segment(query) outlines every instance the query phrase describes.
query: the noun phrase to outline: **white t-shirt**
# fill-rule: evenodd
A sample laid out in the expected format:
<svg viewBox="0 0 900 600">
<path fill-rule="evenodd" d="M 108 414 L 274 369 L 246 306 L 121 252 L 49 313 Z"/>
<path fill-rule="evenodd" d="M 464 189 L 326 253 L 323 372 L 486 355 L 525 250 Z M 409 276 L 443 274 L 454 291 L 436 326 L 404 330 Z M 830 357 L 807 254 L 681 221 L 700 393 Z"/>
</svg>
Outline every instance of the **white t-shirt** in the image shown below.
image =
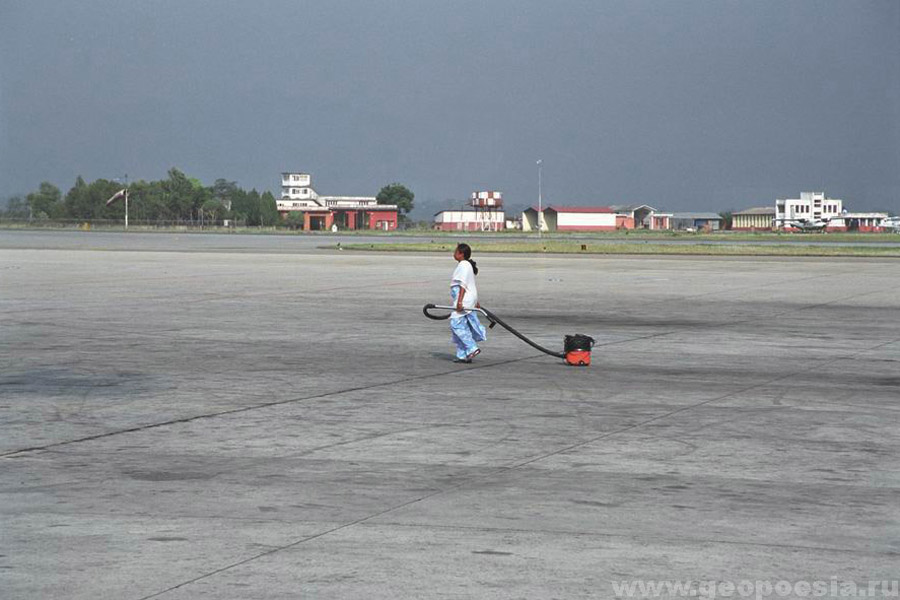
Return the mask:
<svg viewBox="0 0 900 600">
<path fill-rule="evenodd" d="M 454 311 L 451 316 L 453 318 L 461 317 L 474 308 L 478 301 L 478 297 L 477 288 L 475 282 L 475 275 L 471 263 L 467 260 L 461 260 L 458 264 L 451 278 L 451 286 L 458 285 L 466 290 L 463 300 L 463 307 L 465 312 L 460 312 Z"/>
</svg>

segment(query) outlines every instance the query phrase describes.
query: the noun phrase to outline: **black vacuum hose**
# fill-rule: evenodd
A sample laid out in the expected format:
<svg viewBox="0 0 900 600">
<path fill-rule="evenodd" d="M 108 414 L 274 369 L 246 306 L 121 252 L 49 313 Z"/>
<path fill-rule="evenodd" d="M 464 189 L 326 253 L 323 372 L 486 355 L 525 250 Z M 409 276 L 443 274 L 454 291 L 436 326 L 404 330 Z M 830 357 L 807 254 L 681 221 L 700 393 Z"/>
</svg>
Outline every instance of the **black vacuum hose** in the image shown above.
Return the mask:
<svg viewBox="0 0 900 600">
<path fill-rule="evenodd" d="M 537 344 L 506 323 L 495 314 L 483 307 L 475 310 L 480 310 L 489 320 L 489 327 L 492 328 L 495 324 L 499 324 L 511 333 L 539 351 L 552 356 L 565 359 L 566 355 L 565 352 L 555 352 L 547 349 Z M 426 304 L 423 308 L 423 314 L 430 319 L 435 320 L 444 320 L 450 318 L 450 313 L 442 316 L 434 315 L 430 314 L 428 310 L 435 309 L 454 310 L 452 307 L 439 306 L 432 304 Z"/>
</svg>

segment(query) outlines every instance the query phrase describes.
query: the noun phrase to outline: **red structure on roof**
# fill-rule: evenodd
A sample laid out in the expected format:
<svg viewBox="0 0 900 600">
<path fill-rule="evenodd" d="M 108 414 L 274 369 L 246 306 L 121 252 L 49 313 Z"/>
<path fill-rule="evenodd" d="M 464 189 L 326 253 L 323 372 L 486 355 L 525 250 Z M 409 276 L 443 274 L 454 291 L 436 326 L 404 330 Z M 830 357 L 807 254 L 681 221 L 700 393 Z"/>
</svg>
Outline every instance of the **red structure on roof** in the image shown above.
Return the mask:
<svg viewBox="0 0 900 600">
<path fill-rule="evenodd" d="M 606 214 L 616 212 L 609 207 L 576 206 L 549 206 L 544 210 L 552 210 L 558 213 L 602 213 Z"/>
</svg>

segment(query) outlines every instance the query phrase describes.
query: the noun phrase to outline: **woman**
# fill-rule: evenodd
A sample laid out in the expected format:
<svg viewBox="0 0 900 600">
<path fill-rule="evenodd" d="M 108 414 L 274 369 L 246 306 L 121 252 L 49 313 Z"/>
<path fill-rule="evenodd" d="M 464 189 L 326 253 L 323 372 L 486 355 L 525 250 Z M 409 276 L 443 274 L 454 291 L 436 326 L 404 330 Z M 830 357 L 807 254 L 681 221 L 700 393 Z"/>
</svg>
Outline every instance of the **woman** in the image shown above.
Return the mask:
<svg viewBox="0 0 900 600">
<path fill-rule="evenodd" d="M 471 363 L 473 358 L 481 352 L 476 342 L 486 340 L 486 332 L 472 308 L 480 308 L 475 280 L 478 270 L 475 261 L 471 260 L 471 248 L 466 244 L 459 244 L 456 248 L 453 255 L 458 264 L 451 278 L 451 297 L 456 309 L 451 315 L 450 324 L 453 341 L 456 345 L 456 362 Z"/>
</svg>

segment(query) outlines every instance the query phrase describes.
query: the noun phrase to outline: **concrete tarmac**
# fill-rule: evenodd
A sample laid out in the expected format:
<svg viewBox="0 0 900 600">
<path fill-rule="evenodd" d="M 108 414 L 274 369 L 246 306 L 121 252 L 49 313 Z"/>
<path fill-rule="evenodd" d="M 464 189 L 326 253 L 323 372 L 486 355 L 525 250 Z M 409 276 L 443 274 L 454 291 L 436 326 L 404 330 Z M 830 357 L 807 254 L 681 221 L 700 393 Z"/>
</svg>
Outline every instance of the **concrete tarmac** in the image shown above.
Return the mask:
<svg viewBox="0 0 900 600">
<path fill-rule="evenodd" d="M 597 339 L 590 368 L 568 367 L 495 327 L 473 365 L 454 365 L 447 323 L 424 319 L 422 304 L 447 300 L 451 256 L 322 252 L 313 243 L 233 241 L 226 248 L 196 248 L 214 241 L 189 236 L 112 234 L 23 240 L 24 233 L 0 233 L 0 599 L 603 598 L 626 596 L 617 584 L 669 580 L 857 583 L 900 579 L 900 261 L 887 259 L 478 256 L 481 302 L 542 345 L 561 349 L 563 334 L 586 333 Z"/>
</svg>

